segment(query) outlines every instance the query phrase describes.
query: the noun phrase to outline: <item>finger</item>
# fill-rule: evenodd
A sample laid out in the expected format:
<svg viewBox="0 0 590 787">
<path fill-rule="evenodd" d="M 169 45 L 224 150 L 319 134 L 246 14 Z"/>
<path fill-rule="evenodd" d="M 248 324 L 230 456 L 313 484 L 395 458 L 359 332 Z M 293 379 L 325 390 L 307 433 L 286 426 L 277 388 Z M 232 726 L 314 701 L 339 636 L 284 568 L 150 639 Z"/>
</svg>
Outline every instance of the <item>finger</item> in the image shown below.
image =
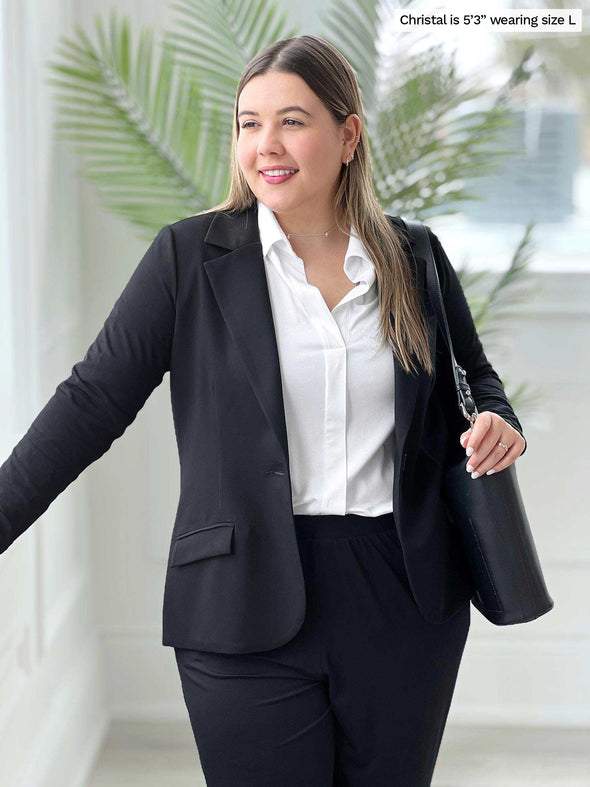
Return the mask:
<svg viewBox="0 0 590 787">
<path fill-rule="evenodd" d="M 472 456 L 476 452 L 486 435 L 492 424 L 492 418 L 490 413 L 485 411 L 478 414 L 475 421 L 472 425 L 471 431 L 466 448 L 466 452 L 468 456 Z"/>
<path fill-rule="evenodd" d="M 465 448 L 470 435 L 472 430 L 470 426 L 470 428 L 460 436 L 459 441 L 463 448 Z"/>
<path fill-rule="evenodd" d="M 523 445 L 520 445 L 520 441 L 517 440 L 511 445 L 509 449 L 499 461 L 491 468 L 486 471 L 488 475 L 503 470 L 509 466 L 519 457 L 522 452 Z"/>
<path fill-rule="evenodd" d="M 472 478 L 476 478 L 482 475 L 491 469 L 497 466 L 507 453 L 504 448 L 496 443 L 487 453 L 482 460 L 476 459 L 477 463 L 469 464 L 466 466 L 467 472 L 471 472 Z M 479 452 L 482 456 L 486 449 L 482 447 Z M 471 457 L 472 461 L 475 454 Z"/>
<path fill-rule="evenodd" d="M 475 451 L 471 455 L 467 463 L 466 468 L 467 472 L 476 472 L 480 475 L 485 471 L 492 467 L 503 458 L 506 450 L 498 444 L 502 439 L 502 435 L 504 435 L 504 442 L 508 444 L 507 432 L 499 424 L 500 419 L 491 416 L 493 426 L 488 429 Z"/>
</svg>

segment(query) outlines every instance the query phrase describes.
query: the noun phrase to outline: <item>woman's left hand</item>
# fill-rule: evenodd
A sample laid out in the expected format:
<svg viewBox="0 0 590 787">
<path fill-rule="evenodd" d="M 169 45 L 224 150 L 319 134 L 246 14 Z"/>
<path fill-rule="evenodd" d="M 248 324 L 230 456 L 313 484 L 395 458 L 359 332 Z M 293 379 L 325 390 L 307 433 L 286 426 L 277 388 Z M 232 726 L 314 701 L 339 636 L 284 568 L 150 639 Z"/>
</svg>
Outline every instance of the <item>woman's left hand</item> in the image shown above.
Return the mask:
<svg viewBox="0 0 590 787">
<path fill-rule="evenodd" d="M 489 411 L 483 411 L 478 414 L 473 426 L 461 435 L 460 442 L 465 449 L 469 457 L 467 464 L 466 471 L 471 473 L 471 478 L 476 478 L 484 474 L 491 474 L 502 470 L 509 466 L 518 458 L 525 448 L 525 440 L 519 432 L 496 413 Z M 508 448 L 508 452 L 497 443 L 503 442 Z M 473 451 L 469 452 L 470 447 Z"/>
</svg>

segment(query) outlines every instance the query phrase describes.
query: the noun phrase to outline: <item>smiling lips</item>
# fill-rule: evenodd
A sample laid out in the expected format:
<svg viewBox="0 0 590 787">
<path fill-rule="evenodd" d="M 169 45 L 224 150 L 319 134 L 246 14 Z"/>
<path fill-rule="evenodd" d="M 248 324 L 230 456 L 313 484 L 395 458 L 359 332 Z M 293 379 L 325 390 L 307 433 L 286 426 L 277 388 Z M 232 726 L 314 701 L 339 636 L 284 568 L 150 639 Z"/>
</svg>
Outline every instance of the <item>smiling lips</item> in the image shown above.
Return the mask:
<svg viewBox="0 0 590 787">
<path fill-rule="evenodd" d="M 291 178 L 296 174 L 298 170 L 288 172 L 286 168 L 280 168 L 276 168 L 269 171 L 272 172 L 284 172 L 287 174 L 277 175 L 268 175 L 266 171 L 261 171 L 261 175 L 267 183 L 275 184 L 279 184 Z"/>
</svg>

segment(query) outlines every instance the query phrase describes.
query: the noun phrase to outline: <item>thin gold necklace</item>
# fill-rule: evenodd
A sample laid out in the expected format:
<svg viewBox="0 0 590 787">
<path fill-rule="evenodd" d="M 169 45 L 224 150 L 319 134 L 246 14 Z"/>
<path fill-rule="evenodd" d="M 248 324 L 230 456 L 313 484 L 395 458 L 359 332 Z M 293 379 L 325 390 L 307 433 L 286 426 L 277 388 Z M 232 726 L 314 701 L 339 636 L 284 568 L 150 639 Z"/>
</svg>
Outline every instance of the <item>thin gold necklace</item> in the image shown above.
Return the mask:
<svg viewBox="0 0 590 787">
<path fill-rule="evenodd" d="M 329 233 L 332 229 L 337 226 L 336 222 L 328 231 L 320 233 L 305 234 L 301 234 L 287 233 L 287 239 L 289 239 L 293 236 L 298 237 L 302 237 L 323 236 L 327 237 Z"/>
</svg>

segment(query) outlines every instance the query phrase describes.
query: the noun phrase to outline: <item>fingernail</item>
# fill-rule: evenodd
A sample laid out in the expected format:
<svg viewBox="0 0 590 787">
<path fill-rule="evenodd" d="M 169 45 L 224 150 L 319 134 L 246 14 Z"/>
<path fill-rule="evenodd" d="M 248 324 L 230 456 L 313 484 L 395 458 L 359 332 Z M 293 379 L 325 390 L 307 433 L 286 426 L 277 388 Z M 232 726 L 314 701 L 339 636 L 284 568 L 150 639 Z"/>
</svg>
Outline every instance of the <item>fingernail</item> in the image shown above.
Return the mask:
<svg viewBox="0 0 590 787">
<path fill-rule="evenodd" d="M 471 474 L 471 478 L 474 479 L 480 476 L 478 472 L 474 472 Z"/>
<path fill-rule="evenodd" d="M 466 471 L 469 473 L 471 473 L 473 469 L 473 468 L 471 464 L 468 464 L 466 468 Z"/>
<path fill-rule="evenodd" d="M 474 451 L 473 447 L 471 446 L 466 449 L 466 454 L 468 457 L 471 456 Z"/>
<path fill-rule="evenodd" d="M 492 469 L 486 472 L 487 475 L 490 475 L 496 472 L 494 469 Z"/>
</svg>

